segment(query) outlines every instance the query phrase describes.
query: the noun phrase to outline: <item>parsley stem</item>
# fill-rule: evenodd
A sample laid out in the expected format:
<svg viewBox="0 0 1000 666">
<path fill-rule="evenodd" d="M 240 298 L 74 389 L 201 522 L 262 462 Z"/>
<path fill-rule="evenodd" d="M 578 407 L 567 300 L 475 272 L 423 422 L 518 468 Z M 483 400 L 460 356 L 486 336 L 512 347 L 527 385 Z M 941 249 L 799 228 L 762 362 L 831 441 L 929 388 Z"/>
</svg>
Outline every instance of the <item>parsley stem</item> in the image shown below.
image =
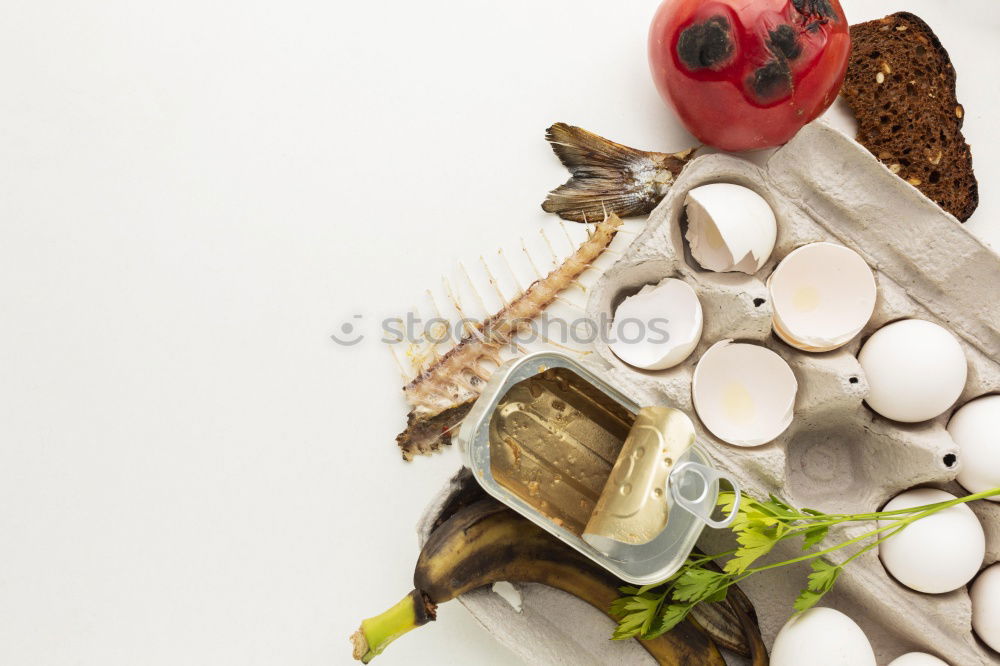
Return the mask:
<svg viewBox="0 0 1000 666">
<path fill-rule="evenodd" d="M 734 582 L 741 580 L 754 573 L 809 560 L 834 552 L 848 546 L 858 543 L 889 530 L 893 530 L 888 536 L 881 538 L 847 560 L 844 564 L 866 550 L 877 545 L 886 539 L 916 521 L 950 507 L 1000 494 L 1000 487 L 991 490 L 951 500 L 913 508 L 906 510 L 887 512 L 878 512 L 870 515 L 875 516 L 875 520 L 881 519 L 887 515 L 897 515 L 907 510 L 911 514 L 894 520 L 900 521 L 879 527 L 864 534 L 821 551 L 810 553 L 784 561 L 748 569 Z M 848 521 L 853 516 L 847 516 L 848 520 L 834 521 L 833 525 Z M 813 524 L 804 527 L 814 527 L 819 524 Z M 804 530 L 798 529 L 796 533 Z"/>
<path fill-rule="evenodd" d="M 831 567 L 842 570 L 847 564 L 875 548 L 916 521 L 951 507 L 1000 495 L 1000 487 L 942 502 L 903 509 L 855 514 L 827 514 L 816 511 L 794 509 L 772 496 L 770 501 L 759 502 L 746 495 L 739 509 L 743 519 L 736 521 L 731 529 L 740 538 L 754 540 L 741 540 L 740 548 L 710 555 L 699 555 L 688 559 L 678 572 L 662 583 L 664 587 L 653 607 L 641 612 L 650 615 L 643 623 L 647 628 L 654 618 L 660 618 L 660 626 L 650 634 L 637 630 L 627 635 L 641 634 L 647 638 L 663 633 L 682 621 L 694 606 L 707 600 L 718 600 L 718 595 L 734 585 L 757 573 L 819 558 L 848 547 L 860 544 L 859 548 L 839 564 L 827 563 Z M 744 564 L 748 564 L 769 552 L 775 543 L 796 536 L 805 536 L 808 544 L 812 536 L 826 536 L 827 529 L 844 523 L 882 521 L 880 525 L 857 536 L 823 549 L 778 562 L 746 569 L 740 573 L 723 571 L 717 572 L 703 568 L 706 563 L 732 556 L 748 557 L 739 553 L 759 549 L 760 553 Z M 835 575 L 823 589 L 806 588 L 815 595 L 804 602 L 809 607 L 833 585 Z"/>
<path fill-rule="evenodd" d="M 950 500 L 910 508 L 857 514 L 826 514 L 816 515 L 799 513 L 796 519 L 808 521 L 817 519 L 832 520 L 836 523 L 845 522 L 878 520 L 885 519 L 895 516 L 902 516 L 934 510 L 932 512 L 960 504 L 1000 495 L 1000 486 L 989 490 Z"/>
<path fill-rule="evenodd" d="M 881 527 L 854 538 L 821 551 L 809 553 L 795 558 L 758 567 L 747 569 L 744 573 L 738 580 L 741 580 L 755 573 L 788 565 L 806 561 L 826 555 L 854 544 L 865 540 L 882 532 L 899 526 L 894 524 Z"/>
<path fill-rule="evenodd" d="M 689 561 L 686 565 L 690 566 L 700 564 L 702 563 L 719 559 L 723 557 L 734 555 L 737 551 L 735 549 L 716 554 L 703 556 Z"/>
<path fill-rule="evenodd" d="M 880 545 L 880 544 L 904 529 L 906 525 L 896 526 L 897 528 L 861 549 L 849 557 L 842 563 L 838 566 L 843 567 L 864 553 L 867 552 Z"/>
</svg>

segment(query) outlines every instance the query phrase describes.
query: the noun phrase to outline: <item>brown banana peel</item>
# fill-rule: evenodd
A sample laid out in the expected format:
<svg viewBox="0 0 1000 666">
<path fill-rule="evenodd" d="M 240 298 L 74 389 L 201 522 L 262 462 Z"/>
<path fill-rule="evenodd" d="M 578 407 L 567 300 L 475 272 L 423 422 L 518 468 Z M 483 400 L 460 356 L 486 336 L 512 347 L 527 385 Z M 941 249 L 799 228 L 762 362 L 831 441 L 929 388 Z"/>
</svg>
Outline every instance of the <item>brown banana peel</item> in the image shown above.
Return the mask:
<svg viewBox="0 0 1000 666">
<path fill-rule="evenodd" d="M 476 501 L 460 509 L 436 528 L 422 549 L 414 573 L 414 590 L 383 614 L 367 619 L 353 637 L 355 657 L 367 663 L 397 637 L 434 619 L 435 606 L 472 590 L 498 582 L 541 583 L 574 595 L 605 613 L 619 594 L 621 581 L 580 554 L 560 542 L 531 522 L 491 499 Z M 696 666 L 724 666 L 725 662 L 715 642 L 693 622 L 688 621 L 656 639 L 639 641 L 649 654 L 661 664 Z M 743 651 L 753 654 L 752 640 L 748 639 Z M 746 615 L 747 626 L 752 628 L 753 619 Z M 766 653 L 760 645 L 765 661 L 753 663 L 767 664 Z"/>
</svg>

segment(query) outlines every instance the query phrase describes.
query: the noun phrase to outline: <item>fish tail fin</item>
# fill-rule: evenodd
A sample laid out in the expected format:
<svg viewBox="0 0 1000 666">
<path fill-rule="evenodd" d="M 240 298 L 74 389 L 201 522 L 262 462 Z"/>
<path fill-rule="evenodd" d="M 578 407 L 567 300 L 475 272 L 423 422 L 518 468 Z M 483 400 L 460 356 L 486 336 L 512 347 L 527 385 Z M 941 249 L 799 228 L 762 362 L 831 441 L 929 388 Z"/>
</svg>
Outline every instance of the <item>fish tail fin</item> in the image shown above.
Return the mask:
<svg viewBox="0 0 1000 666">
<path fill-rule="evenodd" d="M 693 156 L 694 148 L 672 154 L 644 151 L 619 144 L 580 128 L 557 122 L 546 130 L 546 137 L 556 155 L 571 173 L 571 177 L 566 183 L 551 191 L 542 205 L 543 210 L 557 214 L 564 219 L 581 222 L 599 220 L 611 213 L 624 217 L 648 214 L 664 196 L 668 188 L 685 164 Z"/>
</svg>

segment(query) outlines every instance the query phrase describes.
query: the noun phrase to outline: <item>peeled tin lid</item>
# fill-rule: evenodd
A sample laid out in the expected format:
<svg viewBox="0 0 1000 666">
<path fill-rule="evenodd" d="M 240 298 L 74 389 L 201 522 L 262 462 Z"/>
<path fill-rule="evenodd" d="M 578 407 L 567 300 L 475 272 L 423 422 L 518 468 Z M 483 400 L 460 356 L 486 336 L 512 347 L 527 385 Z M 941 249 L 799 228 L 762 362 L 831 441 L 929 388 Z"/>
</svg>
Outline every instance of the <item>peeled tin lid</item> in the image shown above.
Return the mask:
<svg viewBox="0 0 1000 666">
<path fill-rule="evenodd" d="M 638 546 L 650 543 L 667 527 L 672 504 L 691 514 L 711 527 L 726 527 L 735 519 L 735 510 L 721 520 L 715 520 L 705 505 L 706 494 L 713 483 L 729 479 L 715 470 L 693 461 L 682 460 L 695 441 L 695 428 L 689 417 L 681 411 L 665 406 L 641 408 L 581 537 L 603 553 L 621 549 L 619 544 Z M 734 506 L 739 506 L 739 488 L 730 482 L 737 496 Z"/>
<path fill-rule="evenodd" d="M 651 542 L 667 525 L 670 508 L 667 499 L 668 483 L 675 464 L 694 443 L 695 431 L 691 420 L 679 410 L 663 406 L 641 408 L 626 439 L 583 534 L 584 540 L 600 549 L 604 538 L 635 545 Z"/>
</svg>

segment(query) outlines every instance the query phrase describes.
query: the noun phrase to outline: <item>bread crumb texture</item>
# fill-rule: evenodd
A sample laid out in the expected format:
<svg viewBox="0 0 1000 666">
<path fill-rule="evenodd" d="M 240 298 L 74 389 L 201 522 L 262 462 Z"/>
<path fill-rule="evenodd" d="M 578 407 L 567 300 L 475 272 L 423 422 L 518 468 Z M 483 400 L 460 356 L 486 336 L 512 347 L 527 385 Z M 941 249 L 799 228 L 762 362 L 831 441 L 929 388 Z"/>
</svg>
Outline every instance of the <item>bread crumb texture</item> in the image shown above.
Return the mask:
<svg viewBox="0 0 1000 666">
<path fill-rule="evenodd" d="M 978 205 L 978 185 L 973 171 L 971 150 L 961 131 L 965 113 L 956 96 L 956 75 L 947 52 L 931 29 L 922 19 L 908 12 L 901 12 L 876 20 L 851 26 L 852 49 L 847 75 L 841 92 L 858 120 L 858 140 L 892 171 L 918 189 L 961 221 L 968 219 Z"/>
</svg>

